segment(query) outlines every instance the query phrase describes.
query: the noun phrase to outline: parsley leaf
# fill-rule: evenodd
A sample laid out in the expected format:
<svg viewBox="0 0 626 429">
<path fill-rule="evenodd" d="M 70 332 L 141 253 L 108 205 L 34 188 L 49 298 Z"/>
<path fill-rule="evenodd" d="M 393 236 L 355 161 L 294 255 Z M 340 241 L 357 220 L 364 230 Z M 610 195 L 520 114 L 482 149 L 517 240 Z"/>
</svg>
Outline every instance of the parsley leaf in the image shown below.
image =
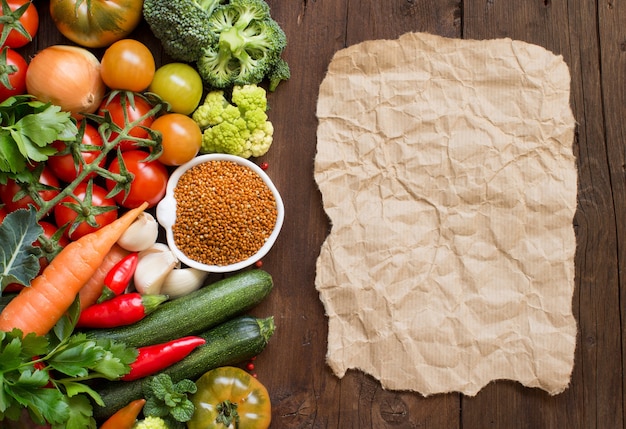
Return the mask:
<svg viewBox="0 0 626 429">
<path fill-rule="evenodd" d="M 27 410 L 34 422 L 42 425 L 50 422 L 53 429 L 67 428 L 84 429 L 97 428 L 93 417 L 92 400 L 98 404 L 104 405 L 100 395 L 83 381 L 98 378 L 116 379 L 130 371 L 130 364 L 135 360 L 138 350 L 110 340 L 100 341 L 88 339 L 84 333 L 74 333 L 78 302 L 75 302 L 66 315 L 47 336 L 38 336 L 31 334 L 24 336 L 18 328 L 9 332 L 0 332 L 0 422 L 6 419 L 19 420 L 23 410 Z M 54 371 L 54 377 L 50 376 L 50 371 Z"/>
<path fill-rule="evenodd" d="M 0 104 L 0 183 L 6 183 L 7 179 L 23 178 L 25 174 L 28 175 L 28 166 L 34 162 L 45 161 L 50 156 L 56 153 L 56 149 L 51 145 L 55 140 L 68 141 L 75 140 L 78 130 L 76 125 L 69 112 L 63 112 L 59 106 L 39 101 L 28 95 L 21 95 L 8 98 Z"/>
</svg>

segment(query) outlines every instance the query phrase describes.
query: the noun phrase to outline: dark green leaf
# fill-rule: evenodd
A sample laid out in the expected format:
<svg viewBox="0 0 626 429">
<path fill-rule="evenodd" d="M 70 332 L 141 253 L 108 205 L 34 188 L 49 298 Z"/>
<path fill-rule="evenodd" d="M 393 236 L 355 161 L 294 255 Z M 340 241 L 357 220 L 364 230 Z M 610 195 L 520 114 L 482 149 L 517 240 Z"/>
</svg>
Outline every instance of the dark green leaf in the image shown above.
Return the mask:
<svg viewBox="0 0 626 429">
<path fill-rule="evenodd" d="M 7 284 L 15 282 L 25 285 L 29 285 L 32 279 L 38 274 L 40 267 L 38 258 L 39 250 L 32 245 L 43 232 L 43 228 L 36 221 L 36 210 L 31 206 L 29 210 L 20 209 L 8 214 L 0 226 L 0 242 L 2 246 L 0 250 L 0 291 L 4 290 Z"/>
<path fill-rule="evenodd" d="M 62 341 L 68 338 L 72 335 L 74 328 L 80 315 L 80 299 L 78 295 L 77 295 L 72 304 L 68 310 L 65 314 L 54 326 L 53 331 L 57 338 Z"/>
</svg>

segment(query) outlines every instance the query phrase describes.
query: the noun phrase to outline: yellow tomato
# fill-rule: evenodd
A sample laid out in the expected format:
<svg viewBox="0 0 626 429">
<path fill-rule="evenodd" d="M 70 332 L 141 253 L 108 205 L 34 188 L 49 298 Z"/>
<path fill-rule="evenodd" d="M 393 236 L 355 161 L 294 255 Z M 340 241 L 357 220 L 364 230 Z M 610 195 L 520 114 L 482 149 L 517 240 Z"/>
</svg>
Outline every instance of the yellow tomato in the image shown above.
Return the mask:
<svg viewBox="0 0 626 429">
<path fill-rule="evenodd" d="M 85 47 L 96 48 L 105 47 L 129 35 L 138 25 L 142 17 L 143 0 L 50 0 L 50 14 L 57 28 L 65 37 L 78 44 Z"/>
</svg>

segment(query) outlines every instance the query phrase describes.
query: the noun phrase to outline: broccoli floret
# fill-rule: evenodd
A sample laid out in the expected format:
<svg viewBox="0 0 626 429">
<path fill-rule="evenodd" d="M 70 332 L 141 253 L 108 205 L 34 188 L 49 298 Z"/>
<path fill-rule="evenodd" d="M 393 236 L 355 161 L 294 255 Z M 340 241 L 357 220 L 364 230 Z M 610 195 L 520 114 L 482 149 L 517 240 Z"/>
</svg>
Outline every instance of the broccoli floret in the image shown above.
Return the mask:
<svg viewBox="0 0 626 429">
<path fill-rule="evenodd" d="M 215 88 L 222 89 L 234 85 L 259 84 L 273 69 L 275 64 L 281 59 L 281 55 L 287 44 L 286 36 L 280 25 L 271 17 L 269 5 L 263 0 L 231 0 L 228 4 L 224 4 L 217 7 L 209 19 L 210 28 L 217 35 L 217 41 L 204 49 L 197 63 L 199 72 L 206 83 Z"/>
<path fill-rule="evenodd" d="M 217 43 L 217 37 L 211 30 L 209 18 L 218 6 L 222 5 L 226 0 L 144 0 L 143 9 L 143 15 L 152 32 L 160 41 L 166 53 L 175 59 L 188 62 L 194 62 L 199 59 L 203 48 Z"/>
<path fill-rule="evenodd" d="M 134 424 L 133 429 L 169 429 L 169 427 L 165 420 L 159 417 L 154 417 L 150 416 L 138 421 Z"/>
<path fill-rule="evenodd" d="M 213 90 L 208 93 L 202 105 L 200 105 L 192 115 L 193 118 L 203 131 L 201 153 L 226 153 L 246 158 L 263 156 L 268 151 L 273 141 L 273 124 L 268 120 L 266 91 L 261 87 L 254 84 L 240 86 L 235 84 L 232 91 L 231 102 L 226 98 L 223 90 Z"/>
<path fill-rule="evenodd" d="M 288 80 L 291 76 L 290 71 L 288 64 L 284 59 L 280 58 L 274 65 L 268 74 L 269 84 L 268 88 L 270 92 L 274 92 L 277 88 L 278 84 L 284 80 Z"/>
</svg>

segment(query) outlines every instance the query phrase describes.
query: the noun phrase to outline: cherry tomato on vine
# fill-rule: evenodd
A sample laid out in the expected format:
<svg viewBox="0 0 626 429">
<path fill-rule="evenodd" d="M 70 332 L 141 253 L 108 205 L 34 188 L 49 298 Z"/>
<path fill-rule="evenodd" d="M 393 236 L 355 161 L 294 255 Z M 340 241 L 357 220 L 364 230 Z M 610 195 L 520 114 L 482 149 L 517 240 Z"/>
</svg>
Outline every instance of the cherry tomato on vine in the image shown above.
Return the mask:
<svg viewBox="0 0 626 429">
<path fill-rule="evenodd" d="M 83 165 L 79 159 L 77 165 L 71 153 L 64 153 L 49 157 L 47 161 L 47 165 L 59 179 L 68 183 L 72 182 L 83 169 Z M 103 146 L 103 141 L 97 129 L 90 124 L 85 123 L 84 133 L 80 145 L 86 148 L 80 151 L 80 155 L 85 165 L 93 163 L 101 152 L 95 148 Z M 66 148 L 66 144 L 61 141 L 57 141 L 52 144 L 60 153 Z M 87 179 L 95 176 L 95 173 L 91 173 L 85 178 Z M 104 166 L 106 161 L 104 157 L 99 165 Z M 80 130 L 81 125 L 79 122 L 78 126 Z"/>
<path fill-rule="evenodd" d="M 149 203 L 149 207 L 153 207 L 162 199 L 165 194 L 168 177 L 168 172 L 166 167 L 158 160 L 146 161 L 147 152 L 139 150 L 131 150 L 120 153 L 124 165 L 127 171 L 133 174 L 134 177 L 128 193 L 121 191 L 114 196 L 115 201 L 124 208 L 134 208 L 139 206 L 145 201 Z M 121 169 L 119 159 L 117 156 L 109 165 L 108 171 L 115 173 L 120 173 Z M 112 179 L 107 179 L 105 183 L 108 190 L 111 191 L 116 184 Z"/>
<path fill-rule="evenodd" d="M 103 55 L 101 62 L 101 77 L 105 84 L 110 88 L 116 90 L 125 90 L 138 92 L 146 89 L 150 84 L 155 74 L 155 61 L 151 52 L 147 46 L 137 40 L 131 39 L 123 39 L 115 42 L 107 48 Z"/>
<path fill-rule="evenodd" d="M 26 209 L 31 204 L 36 207 L 39 208 L 30 196 L 26 194 L 20 197 L 23 191 L 21 186 L 12 179 L 8 179 L 6 184 L 0 186 L 0 198 L 5 205 L 6 210 L 9 212 L 22 208 Z M 59 194 L 59 189 L 60 183 L 58 179 L 48 167 L 44 167 L 39 178 L 39 184 L 43 185 L 44 189 L 39 190 L 38 193 L 45 202 L 51 200 Z M 19 199 L 14 201 L 16 195 Z"/>
<path fill-rule="evenodd" d="M 38 30 L 39 24 L 39 14 L 33 2 L 28 0 L 6 0 L 6 3 L 12 12 L 11 14 L 16 20 L 11 23 L 0 24 L 0 29 L 1 35 L 0 42 L 5 41 L 0 45 L 14 48 L 20 48 L 31 42 Z M 0 15 L 5 15 L 4 10 L 0 9 Z"/>
<path fill-rule="evenodd" d="M 108 191 L 102 187 L 92 183 L 92 194 L 90 198 L 88 196 L 88 182 L 82 182 L 74 189 L 73 194 L 77 199 L 70 195 L 62 199 L 54 208 L 54 216 L 56 224 L 60 226 L 69 225 L 65 232 L 66 236 L 73 241 L 87 234 L 95 231 L 117 219 L 118 215 L 117 206 L 112 198 L 107 198 Z"/>
<path fill-rule="evenodd" d="M 128 123 L 134 122 L 149 112 L 153 107 L 149 102 L 139 95 L 135 95 L 132 102 L 126 95 L 121 96 L 119 92 L 112 99 L 105 98 L 101 104 L 98 113 L 103 116 L 105 109 L 110 113 L 112 121 L 122 129 L 125 127 L 125 110 L 127 117 Z M 141 138 L 149 138 L 148 132 L 140 126 L 149 128 L 154 120 L 154 116 L 148 116 L 137 125 L 129 131 L 130 137 Z M 121 140 L 118 146 L 122 151 L 136 149 L 135 141 L 129 140 Z M 117 133 L 112 133 L 111 139 L 118 137 Z"/>
<path fill-rule="evenodd" d="M 178 113 L 170 113 L 158 117 L 152 124 L 151 128 L 156 131 L 160 132 L 162 136 L 162 153 L 158 159 L 162 163 L 169 166 L 175 166 L 180 165 L 194 158 L 200 149 L 202 141 L 202 133 L 197 123 L 191 117 Z"/>
<path fill-rule="evenodd" d="M 159 95 L 162 99 L 170 104 L 172 112 L 186 115 L 190 115 L 197 107 L 201 99 L 203 92 L 203 85 L 202 80 L 198 72 L 190 65 L 183 63 L 168 63 L 158 68 L 150 85 L 149 91 Z"/>
<path fill-rule="evenodd" d="M 24 57 L 16 51 L 5 46 L 0 53 L 0 102 L 12 96 L 24 94 L 26 91 L 26 73 L 28 65 Z"/>
</svg>

